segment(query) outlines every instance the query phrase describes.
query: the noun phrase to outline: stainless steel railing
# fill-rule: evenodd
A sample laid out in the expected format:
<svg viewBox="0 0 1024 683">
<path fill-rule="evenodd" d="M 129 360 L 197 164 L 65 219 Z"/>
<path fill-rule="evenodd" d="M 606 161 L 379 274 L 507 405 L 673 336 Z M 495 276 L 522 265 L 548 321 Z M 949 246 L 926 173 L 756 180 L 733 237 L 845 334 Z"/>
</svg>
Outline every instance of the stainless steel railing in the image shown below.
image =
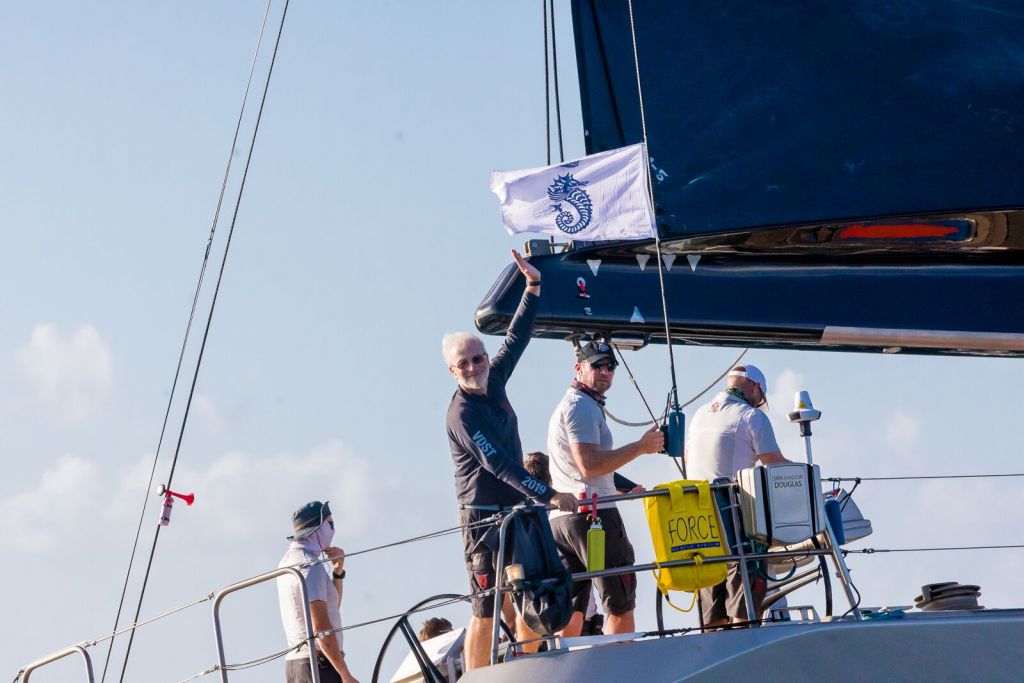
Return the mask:
<svg viewBox="0 0 1024 683">
<path fill-rule="evenodd" d="M 316 653 L 316 634 L 313 629 L 306 583 L 301 571 L 295 567 L 283 567 L 249 579 L 228 586 L 217 592 L 213 602 L 213 620 L 218 659 L 218 668 L 221 674 L 222 683 L 228 683 L 228 673 L 224 649 L 220 618 L 220 606 L 227 595 L 281 576 L 291 575 L 298 580 L 302 599 L 310 666 L 313 683 L 320 683 L 319 670 Z"/>
<path fill-rule="evenodd" d="M 758 617 L 754 612 L 751 583 L 747 566 L 747 560 L 764 559 L 801 558 L 811 556 L 829 556 L 835 566 L 850 606 L 850 611 L 856 621 L 862 618 L 852 587 L 849 572 L 835 542 L 835 534 L 826 516 L 825 520 L 825 545 L 821 548 L 765 553 L 747 553 L 740 535 L 739 505 L 736 482 L 711 484 L 711 489 L 728 489 L 729 507 L 734 533 L 730 541 L 732 554 L 701 559 L 703 564 L 729 563 L 738 562 L 746 600 L 748 622 L 756 622 Z M 510 510 L 502 519 L 499 534 L 498 565 L 496 572 L 494 595 L 495 604 L 490 663 L 495 665 L 498 661 L 501 605 L 505 594 L 511 590 L 505 583 L 505 550 L 508 525 L 514 517 L 527 507 Z M 591 572 L 582 572 L 571 575 L 574 581 L 676 567 L 696 566 L 697 562 L 691 559 L 620 567 Z M 668 489 L 639 492 L 598 498 L 598 505 L 668 495 Z M 684 486 L 683 492 L 697 492 L 697 486 Z M 514 643 L 509 643 L 509 651 L 513 650 Z M 556 509 L 549 505 L 547 509 Z"/>
<path fill-rule="evenodd" d="M 94 677 L 90 655 L 82 645 L 75 645 L 53 653 L 31 663 L 26 666 L 21 673 L 21 679 L 24 683 L 28 683 L 30 676 L 33 671 L 46 665 L 72 655 L 79 654 L 84 659 L 86 671 L 86 680 L 90 683 L 94 683 Z"/>
</svg>

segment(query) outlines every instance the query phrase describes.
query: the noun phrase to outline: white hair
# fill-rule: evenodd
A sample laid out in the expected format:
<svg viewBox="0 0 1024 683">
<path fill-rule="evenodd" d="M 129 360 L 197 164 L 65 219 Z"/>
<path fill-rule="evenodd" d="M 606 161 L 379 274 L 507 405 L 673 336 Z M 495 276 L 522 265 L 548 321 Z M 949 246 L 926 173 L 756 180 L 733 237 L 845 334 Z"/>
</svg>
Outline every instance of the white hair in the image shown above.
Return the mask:
<svg viewBox="0 0 1024 683">
<path fill-rule="evenodd" d="M 469 332 L 459 331 L 444 334 L 442 340 L 442 352 L 445 360 L 449 363 L 454 348 L 464 344 L 471 340 L 475 340 L 479 344 L 481 348 L 485 348 L 482 340 L 476 335 Z"/>
</svg>

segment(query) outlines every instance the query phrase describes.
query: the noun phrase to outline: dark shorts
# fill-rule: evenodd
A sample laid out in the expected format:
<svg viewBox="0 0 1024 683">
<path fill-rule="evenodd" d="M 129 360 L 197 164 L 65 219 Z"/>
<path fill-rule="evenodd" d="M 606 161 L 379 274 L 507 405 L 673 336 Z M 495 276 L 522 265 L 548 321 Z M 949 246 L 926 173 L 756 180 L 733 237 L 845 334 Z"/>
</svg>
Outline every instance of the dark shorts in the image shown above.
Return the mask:
<svg viewBox="0 0 1024 683">
<path fill-rule="evenodd" d="M 592 585 L 596 587 L 606 613 L 619 616 L 635 609 L 636 578 L 633 573 L 572 583 L 574 611 L 586 612 Z M 550 524 L 556 544 L 569 571 L 574 574 L 587 571 L 586 563 L 587 551 L 587 533 L 591 525 L 588 512 L 551 518 Z M 635 560 L 633 548 L 627 537 L 620 513 L 616 509 L 610 508 L 598 512 L 605 534 L 606 559 L 605 568 L 631 566 Z"/>
<path fill-rule="evenodd" d="M 308 658 L 300 660 L 286 660 L 286 683 L 312 683 L 312 677 Z M 318 670 L 320 683 L 341 683 L 341 677 L 323 654 L 318 653 Z"/>
<path fill-rule="evenodd" d="M 495 566 L 497 562 L 498 538 L 498 529 L 495 524 L 482 527 L 462 530 L 465 560 L 470 581 L 470 589 L 472 593 L 492 588 L 495 584 Z M 484 596 L 473 597 L 471 601 L 473 617 L 489 618 L 494 616 L 494 597 L 492 593 Z M 461 525 L 472 524 L 496 513 L 492 511 L 472 510 L 461 510 L 459 518 Z"/>
<path fill-rule="evenodd" d="M 745 621 L 748 617 L 741 573 L 738 564 L 732 563 L 729 567 L 725 582 L 712 587 L 700 589 L 701 612 L 705 624 L 724 621 L 729 617 Z M 751 591 L 754 604 L 755 618 L 767 593 L 767 582 L 751 570 L 747 573 L 751 581 Z"/>
</svg>

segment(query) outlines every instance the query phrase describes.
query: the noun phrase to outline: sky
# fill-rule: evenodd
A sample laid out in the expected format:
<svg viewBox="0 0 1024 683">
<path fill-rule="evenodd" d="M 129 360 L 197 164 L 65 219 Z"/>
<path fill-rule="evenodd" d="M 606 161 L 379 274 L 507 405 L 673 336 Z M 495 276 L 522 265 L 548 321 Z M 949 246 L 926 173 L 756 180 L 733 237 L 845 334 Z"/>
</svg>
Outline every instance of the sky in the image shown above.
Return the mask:
<svg viewBox="0 0 1024 683">
<path fill-rule="evenodd" d="M 142 610 L 143 619 L 275 567 L 286 547 L 291 511 L 310 499 L 329 499 L 338 525 L 337 543 L 350 552 L 454 526 L 456 510 L 444 416 L 454 386 L 439 352 L 443 333 L 472 327 L 474 309 L 522 240 L 505 234 L 488 183 L 490 170 L 537 167 L 546 163 L 541 3 L 383 2 L 292 3 L 174 478 L 175 489 L 196 492 L 194 507 L 175 506 L 171 525 L 162 532 Z M 262 3 L 184 1 L 176 3 L 0 3 L 0 320 L 0 456 L 6 472 L 0 498 L 0 600 L 5 638 L 0 641 L 0 673 L 9 676 L 38 656 L 110 632 L 143 502 L 142 556 L 147 553 L 161 502 L 146 486 L 263 12 Z M 1024 379 L 1018 360 L 752 350 L 746 357 L 767 373 L 774 426 L 785 455 L 802 458 L 803 445 L 784 415 L 796 390 L 807 389 L 824 416 L 814 427 L 814 456 L 825 477 L 1019 472 L 1015 390 Z M 1024 497 L 1019 478 L 863 483 L 855 495 L 875 534 L 850 547 L 890 548 L 1017 543 Z M 349 559 L 342 619 L 349 625 L 394 614 L 435 593 L 465 593 L 468 587 L 457 534 Z M 949 580 L 980 584 L 986 607 L 1019 607 L 1020 550 L 852 555 L 848 562 L 866 605 L 909 605 L 924 583 Z M 207 601 L 138 630 L 127 680 L 180 681 L 216 663 Z M 548 417 L 573 374 L 569 344 L 535 340 L 509 386 L 526 450 L 543 448 Z M 224 608 L 227 659 L 244 661 L 285 647 L 272 583 L 229 597 Z M 566 158 L 584 154 L 568 3 L 557 2 Z M 680 395 L 691 397 L 724 370 L 739 348 L 677 348 Z M 346 632 L 349 666 L 366 682 L 390 621 Z M 198 330 L 187 350 L 155 481 L 166 478 L 198 349 Z M 657 345 L 629 356 L 639 385 L 650 396 L 663 396 L 669 387 L 665 348 Z M 667 457 L 649 454 L 623 470 L 647 486 L 679 478 Z M 639 504 L 622 508 L 640 563 L 654 556 Z M 626 420 L 642 420 L 642 402 L 621 376 L 608 406 Z M 641 576 L 637 624 L 653 628 L 654 580 Z M 281 661 L 232 675 L 232 680 L 281 680 Z M 69 680 L 80 663 L 63 662 L 39 671 L 38 681 Z M 213 242 L 213 259 L 223 252 L 232 198 Z M 234 198 L 245 156 L 237 150 L 227 196 Z M 820 588 L 807 588 L 792 603 L 823 605 Z M 617 444 L 640 438 L 637 430 L 613 427 Z M 458 624 L 467 621 L 467 607 L 438 611 Z M 670 614 L 667 626 L 692 626 L 693 616 Z M 140 587 L 135 572 L 126 610 L 132 612 Z M 212 278 L 200 298 L 201 321 L 209 305 Z M 392 671 L 404 653 L 394 647 L 384 671 Z M 90 648 L 99 673 L 107 650 Z M 243 123 L 243 142 L 252 131 L 253 107 Z M 119 672 L 124 638 L 113 649 Z"/>
</svg>

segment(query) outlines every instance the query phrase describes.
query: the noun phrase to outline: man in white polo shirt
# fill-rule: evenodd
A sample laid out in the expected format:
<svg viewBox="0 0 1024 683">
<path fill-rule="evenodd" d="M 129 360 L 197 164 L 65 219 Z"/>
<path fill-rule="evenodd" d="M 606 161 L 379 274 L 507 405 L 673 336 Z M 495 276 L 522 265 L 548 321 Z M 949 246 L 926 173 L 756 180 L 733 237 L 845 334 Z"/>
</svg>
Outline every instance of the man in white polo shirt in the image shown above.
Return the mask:
<svg viewBox="0 0 1024 683">
<path fill-rule="evenodd" d="M 641 455 L 660 452 L 665 440 L 658 426 L 653 428 L 636 441 L 616 449 L 604 415 L 605 394 L 611 386 L 617 364 L 610 346 L 602 342 L 586 343 L 578 350 L 574 380 L 550 419 L 547 442 L 552 488 L 578 496 L 581 492 L 589 499 L 594 492 L 600 497 L 616 495 L 615 470 Z M 635 577 L 632 573 L 593 580 L 608 616 L 603 632 L 610 634 L 634 632 Z M 552 511 L 550 515 L 553 535 L 568 569 L 573 573 L 586 571 L 587 533 L 590 526 L 589 513 Z M 634 554 L 618 511 L 613 505 L 599 506 L 598 516 L 606 535 L 606 569 L 633 565 Z M 563 631 L 566 636 L 579 635 L 591 590 L 591 581 L 573 584 L 574 612 L 572 619 Z"/>
<path fill-rule="evenodd" d="M 762 371 L 754 365 L 736 366 L 728 373 L 726 388 L 694 413 L 686 433 L 686 471 L 689 479 L 712 481 L 722 477 L 734 478 L 737 471 L 754 466 L 759 461 L 764 464 L 788 462 L 782 455 L 765 409 L 767 404 L 767 381 Z M 700 600 L 705 627 L 747 620 L 747 611 L 739 566 L 731 563 L 725 583 L 701 590 Z M 766 585 L 762 578 L 751 575 L 755 615 L 765 597 Z"/>
<path fill-rule="evenodd" d="M 327 502 L 313 501 L 298 509 L 293 515 L 294 536 L 287 537 L 291 542 L 278 567 L 298 566 L 304 576 L 313 630 L 317 633 L 331 632 L 317 640 L 318 671 L 320 683 L 358 683 L 349 671 L 345 659 L 340 609 L 346 572 L 344 568 L 345 552 L 331 544 L 334 536 L 334 521 Z M 303 604 L 299 583 L 294 576 L 286 575 L 277 578 L 280 613 L 289 647 L 296 648 L 288 652 L 285 661 L 287 683 L 311 683 L 313 679 L 310 664 Z M 331 566 L 329 571 L 320 560 L 321 553 L 327 556 Z"/>
</svg>

